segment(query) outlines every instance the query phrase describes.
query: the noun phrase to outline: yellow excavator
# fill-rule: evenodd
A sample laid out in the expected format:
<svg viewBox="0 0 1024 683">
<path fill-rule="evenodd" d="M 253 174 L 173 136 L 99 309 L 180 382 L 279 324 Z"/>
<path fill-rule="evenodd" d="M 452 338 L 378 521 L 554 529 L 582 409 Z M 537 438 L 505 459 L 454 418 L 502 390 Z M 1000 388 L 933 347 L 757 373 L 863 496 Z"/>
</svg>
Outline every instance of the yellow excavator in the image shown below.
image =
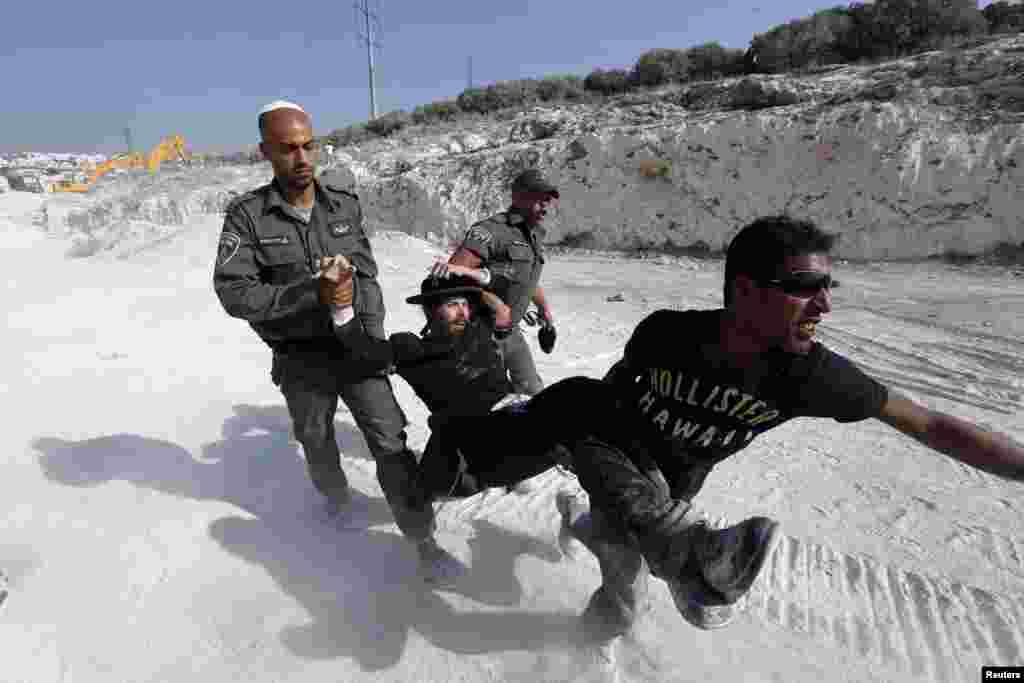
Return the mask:
<svg viewBox="0 0 1024 683">
<path fill-rule="evenodd" d="M 179 158 L 188 165 L 189 157 L 185 149 L 185 140 L 179 135 L 164 137 L 148 154 L 136 153 L 116 155 L 94 167 L 89 166 L 82 170 L 87 174 L 85 181 L 63 180 L 50 184 L 50 192 L 68 192 L 83 193 L 88 192 L 96 181 L 103 175 L 116 169 L 138 169 L 147 168 L 151 174 L 155 174 L 162 162 Z"/>
<path fill-rule="evenodd" d="M 186 153 L 185 146 L 185 140 L 179 135 L 173 135 L 165 138 L 151 150 L 147 158 L 147 168 L 151 174 L 156 172 L 163 161 L 175 160 L 178 159 L 187 164 L 189 163 L 189 158 Z"/>
</svg>

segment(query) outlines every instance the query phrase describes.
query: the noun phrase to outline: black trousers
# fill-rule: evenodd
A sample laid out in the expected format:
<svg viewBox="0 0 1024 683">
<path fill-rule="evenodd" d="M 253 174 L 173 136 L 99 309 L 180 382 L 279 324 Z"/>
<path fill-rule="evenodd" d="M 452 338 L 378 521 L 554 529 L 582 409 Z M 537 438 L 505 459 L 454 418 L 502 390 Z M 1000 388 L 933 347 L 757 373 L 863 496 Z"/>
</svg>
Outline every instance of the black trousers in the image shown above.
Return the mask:
<svg viewBox="0 0 1024 683">
<path fill-rule="evenodd" d="M 432 431 L 421 465 L 423 482 L 432 496 L 468 496 L 490 487 L 511 486 L 538 474 L 563 461 L 574 443 L 590 433 L 595 422 L 607 420 L 612 398 L 609 386 L 601 381 L 583 377 L 571 377 L 548 386 L 524 404 L 510 406 L 497 411 L 469 416 L 431 417 Z"/>
<path fill-rule="evenodd" d="M 406 446 L 406 418 L 395 398 L 388 377 L 380 376 L 351 379 L 342 376 L 326 359 L 310 355 L 303 357 L 276 356 L 272 375 L 286 399 L 296 438 L 303 447 L 310 473 L 318 487 L 337 488 L 347 486 L 347 480 L 340 464 L 340 454 L 334 430 L 334 419 L 340 397 L 352 414 L 376 462 L 378 480 L 401 531 L 412 540 L 421 540 L 433 533 L 434 517 L 430 499 L 420 480 L 415 456 Z"/>
<path fill-rule="evenodd" d="M 538 394 L 544 388 L 544 384 L 539 375 L 529 347 L 521 328 L 517 325 L 509 334 L 498 341 L 515 392 L 532 396 Z"/>
</svg>

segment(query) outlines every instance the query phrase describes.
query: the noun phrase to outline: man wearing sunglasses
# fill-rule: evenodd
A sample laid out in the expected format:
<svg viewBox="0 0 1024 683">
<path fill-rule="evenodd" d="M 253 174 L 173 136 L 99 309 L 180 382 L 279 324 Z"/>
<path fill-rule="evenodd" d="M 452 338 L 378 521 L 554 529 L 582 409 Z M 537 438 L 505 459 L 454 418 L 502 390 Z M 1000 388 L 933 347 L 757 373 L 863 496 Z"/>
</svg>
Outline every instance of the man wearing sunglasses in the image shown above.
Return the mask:
<svg viewBox="0 0 1024 683">
<path fill-rule="evenodd" d="M 658 310 L 639 323 L 625 348 L 624 355 L 604 379 L 617 396 L 620 419 L 593 423 L 591 436 L 572 447 L 573 467 L 589 497 L 589 510 L 580 497 L 561 495 L 557 502 L 563 518 L 563 540 L 575 535 L 599 558 L 603 584 L 592 596 L 582 618 L 588 635 L 608 647 L 629 628 L 644 605 L 648 572 L 666 581 L 680 614 L 698 628 L 715 629 L 729 623 L 778 539 L 778 523 L 758 516 L 726 529 L 710 530 L 689 503 L 716 464 L 747 446 L 758 435 L 797 416 L 831 418 L 842 423 L 877 418 L 933 449 L 979 469 L 1011 479 L 1024 480 L 1024 449 L 1008 438 L 918 404 L 869 377 L 848 360 L 815 341 L 817 326 L 832 309 L 831 249 L 834 239 L 811 223 L 782 216 L 758 219 L 738 232 L 727 250 L 723 310 Z"/>
</svg>

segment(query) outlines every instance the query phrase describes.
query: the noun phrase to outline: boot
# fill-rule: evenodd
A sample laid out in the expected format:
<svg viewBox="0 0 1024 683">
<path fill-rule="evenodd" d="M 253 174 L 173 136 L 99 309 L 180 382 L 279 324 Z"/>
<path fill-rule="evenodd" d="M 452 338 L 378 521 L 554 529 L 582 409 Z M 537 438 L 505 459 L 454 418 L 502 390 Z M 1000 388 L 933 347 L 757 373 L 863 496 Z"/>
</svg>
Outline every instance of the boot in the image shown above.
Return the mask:
<svg viewBox="0 0 1024 683">
<path fill-rule="evenodd" d="M 739 601 L 748 592 L 780 538 L 778 522 L 765 517 L 753 517 L 729 528 L 710 531 L 704 521 L 694 524 L 682 532 L 681 537 L 673 541 L 673 551 L 685 554 L 680 569 L 668 576 L 664 576 L 678 610 L 687 621 L 701 629 L 708 630 L 720 628 L 731 622 L 741 607 Z"/>
<path fill-rule="evenodd" d="M 581 618 L 581 631 L 591 643 L 607 643 L 630 631 L 636 621 L 649 607 L 647 583 L 648 568 L 642 556 L 626 539 L 606 524 L 600 512 L 589 508 L 581 497 L 562 491 L 556 497 L 556 506 L 562 518 L 558 541 L 564 554 L 572 556 L 571 545 L 572 538 L 578 540 L 590 550 L 598 560 L 601 570 L 602 584 L 590 598 Z"/>
<path fill-rule="evenodd" d="M 327 498 L 330 505 L 337 510 L 344 508 L 351 502 L 351 494 L 346 476 L 340 468 L 333 470 L 315 467 L 311 465 L 307 467 L 310 478 L 317 491 Z"/>
</svg>

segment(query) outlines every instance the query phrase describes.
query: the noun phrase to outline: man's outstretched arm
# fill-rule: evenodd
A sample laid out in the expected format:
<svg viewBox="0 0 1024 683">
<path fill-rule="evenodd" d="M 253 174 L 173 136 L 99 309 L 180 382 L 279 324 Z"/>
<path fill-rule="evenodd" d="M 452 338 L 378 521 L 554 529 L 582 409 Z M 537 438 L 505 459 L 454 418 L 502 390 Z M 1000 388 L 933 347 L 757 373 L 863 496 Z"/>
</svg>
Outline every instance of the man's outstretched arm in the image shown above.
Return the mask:
<svg viewBox="0 0 1024 683">
<path fill-rule="evenodd" d="M 924 407 L 908 398 L 890 390 L 879 419 L 930 448 L 978 469 L 1009 479 L 1024 481 L 1024 448 L 1004 434 L 985 430 L 968 421 Z"/>
</svg>

